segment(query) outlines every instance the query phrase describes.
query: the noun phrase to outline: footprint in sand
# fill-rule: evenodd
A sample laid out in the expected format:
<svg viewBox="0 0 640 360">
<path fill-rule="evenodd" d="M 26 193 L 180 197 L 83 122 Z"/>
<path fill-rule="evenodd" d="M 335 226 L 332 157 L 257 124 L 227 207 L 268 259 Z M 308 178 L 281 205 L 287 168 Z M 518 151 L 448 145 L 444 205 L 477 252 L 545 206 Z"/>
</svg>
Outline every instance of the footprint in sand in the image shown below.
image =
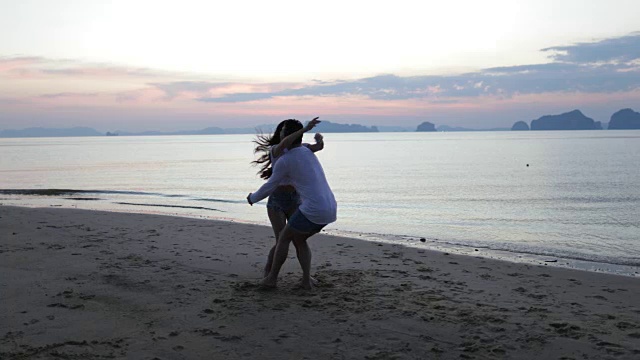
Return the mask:
<svg viewBox="0 0 640 360">
<path fill-rule="evenodd" d="M 565 322 L 561 323 L 552 323 L 548 324 L 554 329 L 554 331 L 558 334 L 564 337 L 570 337 L 568 338 L 578 339 L 585 336 L 580 327 L 576 325 L 572 325 Z"/>
<path fill-rule="evenodd" d="M 640 325 L 622 321 L 615 324 L 616 327 L 622 330 L 635 329 L 636 329 L 640 328 Z"/>
<path fill-rule="evenodd" d="M 547 295 L 543 294 L 529 294 L 528 297 L 538 300 L 543 299 L 547 297 Z"/>
</svg>

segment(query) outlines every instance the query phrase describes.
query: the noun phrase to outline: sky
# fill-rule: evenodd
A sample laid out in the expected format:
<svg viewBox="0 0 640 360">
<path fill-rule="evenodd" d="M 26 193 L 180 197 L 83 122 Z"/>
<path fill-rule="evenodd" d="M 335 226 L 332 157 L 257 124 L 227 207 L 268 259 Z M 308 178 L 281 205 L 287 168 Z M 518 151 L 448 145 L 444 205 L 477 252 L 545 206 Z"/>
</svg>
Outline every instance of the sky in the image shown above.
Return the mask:
<svg viewBox="0 0 640 360">
<path fill-rule="evenodd" d="M 176 1 L 0 0 L 0 129 L 85 126 L 104 131 L 189 130 L 215 126 L 229 128 L 271 124 L 287 118 L 309 119 L 316 116 L 327 121 L 368 125 L 414 127 L 424 121 L 442 125 L 476 128 L 510 127 L 514 122 L 579 109 L 594 120 L 606 122 L 620 108 L 640 109 L 640 0 L 401 1 L 206 1 L 186 0 Z"/>
</svg>

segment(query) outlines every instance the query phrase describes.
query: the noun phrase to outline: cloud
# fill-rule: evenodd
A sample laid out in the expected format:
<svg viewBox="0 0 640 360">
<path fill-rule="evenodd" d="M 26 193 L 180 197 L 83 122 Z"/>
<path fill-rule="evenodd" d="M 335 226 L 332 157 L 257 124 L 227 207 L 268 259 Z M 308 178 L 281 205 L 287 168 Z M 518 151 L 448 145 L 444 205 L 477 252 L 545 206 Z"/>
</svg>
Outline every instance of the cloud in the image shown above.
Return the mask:
<svg viewBox="0 0 640 360">
<path fill-rule="evenodd" d="M 472 103 L 476 109 L 481 102 L 492 103 L 534 95 L 563 94 L 568 97 L 574 94 L 609 94 L 628 93 L 640 89 L 640 33 L 633 33 L 626 36 L 598 41 L 541 49 L 552 54 L 550 63 L 487 68 L 465 74 L 405 76 L 385 74 L 352 80 L 312 80 L 308 82 L 281 82 L 259 83 L 222 81 L 202 75 L 159 71 L 145 68 L 95 64 L 63 59 L 59 60 L 36 57 L 0 57 L 0 97 L 5 95 L 4 104 L 15 104 L 15 85 L 28 76 L 45 78 L 57 92 L 42 95 L 39 87 L 25 88 L 23 99 L 36 102 L 41 101 L 48 106 L 76 103 L 88 106 L 119 106 L 125 103 L 129 109 L 144 106 L 221 112 L 246 111 L 252 109 L 287 112 L 294 108 L 331 107 L 336 111 L 349 108 L 356 112 L 380 110 L 398 112 L 404 108 L 445 107 L 463 107 Z"/>
<path fill-rule="evenodd" d="M 144 79 L 152 78 L 185 77 L 185 74 L 157 70 L 148 68 L 120 66 L 111 64 L 90 63 L 69 59 L 53 59 L 41 57 L 0 57 L 0 76 L 4 74 L 10 77 L 21 78 L 35 78 L 39 77 L 46 78 L 56 77 L 65 78 L 138 78 Z"/>
<path fill-rule="evenodd" d="M 24 104 L 25 102 L 25 100 L 21 99 L 4 97 L 0 97 L 0 105 L 15 105 Z"/>
<path fill-rule="evenodd" d="M 109 78 L 116 77 L 140 77 L 144 78 L 161 76 L 162 74 L 156 71 L 150 69 L 142 68 L 114 67 L 110 66 L 101 67 L 99 66 L 93 66 L 91 67 L 79 67 L 57 68 L 47 68 L 39 70 L 41 73 L 47 75 L 73 76 L 78 77 L 105 77 Z"/>
<path fill-rule="evenodd" d="M 147 84 L 165 93 L 166 100 L 172 99 L 182 94 L 191 93 L 199 94 L 202 96 L 212 90 L 229 86 L 229 83 L 217 83 L 202 81 L 178 81 L 174 82 L 152 83 Z"/>
<path fill-rule="evenodd" d="M 447 102 L 457 98 L 492 96 L 507 98 L 516 95 L 560 92 L 605 93 L 630 91 L 640 88 L 640 65 L 634 61 L 640 58 L 640 33 L 634 33 L 627 36 L 590 43 L 585 43 L 544 49 L 542 50 L 559 52 L 551 57 L 556 61 L 551 63 L 489 68 L 474 72 L 457 75 L 427 76 L 411 76 L 405 77 L 389 74 L 348 81 L 313 81 L 308 84 L 299 84 L 295 87 L 271 92 L 240 92 L 224 94 L 219 96 L 204 96 L 197 99 L 202 102 L 223 103 L 246 102 L 284 97 L 335 97 L 360 96 L 375 100 L 396 100 L 423 99 L 437 103 Z"/>
<path fill-rule="evenodd" d="M 99 95 L 98 93 L 80 93 L 65 92 L 61 93 L 46 94 L 39 96 L 42 98 L 48 99 L 67 98 L 80 98 L 84 97 L 87 98 L 91 97 L 95 97 Z"/>
<path fill-rule="evenodd" d="M 552 47 L 541 49 L 552 53 L 550 57 L 555 61 L 581 64 L 586 63 L 611 62 L 620 63 L 628 63 L 640 59 L 640 32 L 635 32 L 626 36 L 615 38 L 605 39 L 600 41 L 588 43 L 578 43 L 573 45 Z"/>
<path fill-rule="evenodd" d="M 21 68 L 33 65 L 42 62 L 43 58 L 39 57 L 0 57 L 0 72 L 4 72 L 12 70 L 17 68 Z"/>
</svg>

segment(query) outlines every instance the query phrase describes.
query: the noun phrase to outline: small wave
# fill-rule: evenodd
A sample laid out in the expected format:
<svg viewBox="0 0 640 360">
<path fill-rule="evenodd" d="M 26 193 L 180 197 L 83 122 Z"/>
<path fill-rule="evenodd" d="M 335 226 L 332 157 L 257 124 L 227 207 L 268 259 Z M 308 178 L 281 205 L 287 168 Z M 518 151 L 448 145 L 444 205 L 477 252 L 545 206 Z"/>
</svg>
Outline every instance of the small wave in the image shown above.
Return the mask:
<svg viewBox="0 0 640 360">
<path fill-rule="evenodd" d="M 612 196 L 608 197 L 602 196 L 562 196 L 558 197 L 538 198 L 474 198 L 468 197 L 452 198 L 448 198 L 447 201 L 454 202 L 470 202 L 493 203 L 505 203 L 509 204 L 526 202 L 527 203 L 556 203 L 560 204 L 567 203 L 592 204 L 609 203 L 635 203 L 640 202 L 640 197 L 634 196 L 622 196 L 618 197 Z"/>
<path fill-rule="evenodd" d="M 137 203 L 119 202 L 115 202 L 115 204 L 128 205 L 141 206 L 158 207 L 179 208 L 193 209 L 202 210 L 207 210 L 219 212 L 225 212 L 225 211 L 217 209 L 211 208 L 192 206 L 171 205 L 161 204 L 151 204 Z"/>
<path fill-rule="evenodd" d="M 0 194 L 13 195 L 29 195 L 52 196 L 58 196 L 78 194 L 115 194 L 138 195 L 146 195 L 167 196 L 164 194 L 147 192 L 129 191 L 107 190 L 91 190 L 69 189 L 0 189 Z"/>
<path fill-rule="evenodd" d="M 538 247 L 527 247 L 519 246 L 515 243 L 491 243 L 475 244 L 471 242 L 450 240 L 434 239 L 429 239 L 431 242 L 439 245 L 461 247 L 470 249 L 477 248 L 482 248 L 493 251 L 497 251 L 512 254 L 513 256 L 522 255 L 531 255 L 541 257 L 549 257 L 568 260 L 582 261 L 602 264 L 640 267 L 640 261 L 637 257 L 621 258 L 608 256 L 596 255 L 573 253 L 556 249 L 546 249 Z"/>
<path fill-rule="evenodd" d="M 29 195 L 52 196 L 61 196 L 77 194 L 106 194 L 129 195 L 133 195 L 156 196 L 174 198 L 185 198 L 189 197 L 188 195 L 168 194 L 153 192 L 149 192 L 125 190 L 101 190 L 67 189 L 0 189 L 0 194 L 11 195 Z"/>
<path fill-rule="evenodd" d="M 421 236 L 392 234 L 388 233 L 361 232 L 338 229 L 333 229 L 328 232 L 338 236 L 343 236 L 355 238 L 362 238 L 374 241 L 389 241 L 393 243 L 401 243 L 410 246 L 424 246 L 425 244 L 419 239 L 423 238 L 426 240 L 426 246 L 436 249 L 442 248 L 451 250 L 456 249 L 464 249 L 462 253 L 474 253 L 474 249 L 483 249 L 490 252 L 503 253 L 509 260 L 518 262 L 521 256 L 531 256 L 539 258 L 552 258 L 560 260 L 575 261 L 581 261 L 590 263 L 614 266 L 623 266 L 640 267 L 640 258 L 633 256 L 625 258 L 620 258 L 608 256 L 573 253 L 556 249 L 547 249 L 529 246 L 527 247 L 519 246 L 515 243 L 477 242 L 451 239 L 433 238 Z"/>
<path fill-rule="evenodd" d="M 222 199 L 204 198 L 193 198 L 190 200 L 201 201 L 212 202 L 227 203 L 242 204 L 246 203 L 246 200 L 226 200 Z"/>
</svg>

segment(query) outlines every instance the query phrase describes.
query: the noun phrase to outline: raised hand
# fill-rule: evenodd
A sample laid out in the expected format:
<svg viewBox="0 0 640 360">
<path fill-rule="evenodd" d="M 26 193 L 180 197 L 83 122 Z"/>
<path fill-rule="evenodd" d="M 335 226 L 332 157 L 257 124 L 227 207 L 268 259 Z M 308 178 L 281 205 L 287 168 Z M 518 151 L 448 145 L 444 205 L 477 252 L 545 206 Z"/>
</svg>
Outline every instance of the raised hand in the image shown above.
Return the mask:
<svg viewBox="0 0 640 360">
<path fill-rule="evenodd" d="M 323 135 L 320 133 L 316 133 L 314 137 L 315 141 L 318 142 L 322 142 L 323 140 Z"/>
<path fill-rule="evenodd" d="M 315 118 L 308 122 L 304 128 L 304 132 L 310 131 L 312 129 L 322 121 L 319 120 L 319 117 L 315 117 Z"/>
</svg>

